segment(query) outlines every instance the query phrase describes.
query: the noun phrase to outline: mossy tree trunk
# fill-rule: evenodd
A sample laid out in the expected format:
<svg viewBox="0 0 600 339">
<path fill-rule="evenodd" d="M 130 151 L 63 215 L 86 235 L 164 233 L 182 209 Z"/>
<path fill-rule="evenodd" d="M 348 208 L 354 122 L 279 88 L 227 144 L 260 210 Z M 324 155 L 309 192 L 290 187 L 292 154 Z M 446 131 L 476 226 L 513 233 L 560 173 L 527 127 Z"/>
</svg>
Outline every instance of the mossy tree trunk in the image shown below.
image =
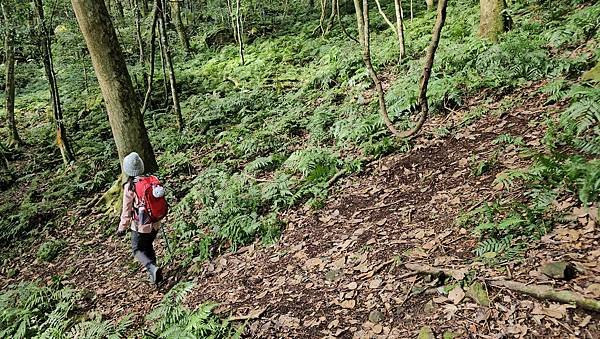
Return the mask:
<svg viewBox="0 0 600 339">
<path fill-rule="evenodd" d="M 45 73 L 48 81 L 51 97 L 52 107 L 56 129 L 56 141 L 61 153 L 63 161 L 66 165 L 75 160 L 74 152 L 71 146 L 63 119 L 63 115 L 61 102 L 53 64 L 53 60 L 51 48 L 51 38 L 45 23 L 44 10 L 42 0 L 34 0 L 37 20 L 37 25 L 38 45 L 40 46 L 42 54 L 42 61 L 44 65 Z"/>
<path fill-rule="evenodd" d="M 107 108 L 109 120 L 121 163 L 124 156 L 134 151 L 139 153 L 144 162 L 147 173 L 155 172 L 158 168 L 154 153 L 141 115 L 139 106 L 116 33 L 109 14 L 103 0 L 71 0 L 75 14 L 89 51 L 95 71 Z"/>
<path fill-rule="evenodd" d="M 479 30 L 482 37 L 495 41 L 498 41 L 498 35 L 505 31 L 507 27 L 505 18 L 503 12 L 506 8 L 506 4 L 505 0 L 480 0 L 480 25 Z"/>
<path fill-rule="evenodd" d="M 174 25 L 185 53 L 189 55 L 190 49 L 189 40 L 187 34 L 186 29 L 182 21 L 181 16 L 180 4 L 179 0 L 170 0 L 171 10 L 171 14 L 173 21 Z"/>
<path fill-rule="evenodd" d="M 4 21 L 6 26 L 4 46 L 5 58 L 5 107 L 9 131 L 9 144 L 14 145 L 20 145 L 22 142 L 17 129 L 14 111 L 15 93 L 15 78 L 14 31 L 13 23 L 14 19 L 11 12 L 10 3 L 2 2 L 1 4 Z"/>
</svg>

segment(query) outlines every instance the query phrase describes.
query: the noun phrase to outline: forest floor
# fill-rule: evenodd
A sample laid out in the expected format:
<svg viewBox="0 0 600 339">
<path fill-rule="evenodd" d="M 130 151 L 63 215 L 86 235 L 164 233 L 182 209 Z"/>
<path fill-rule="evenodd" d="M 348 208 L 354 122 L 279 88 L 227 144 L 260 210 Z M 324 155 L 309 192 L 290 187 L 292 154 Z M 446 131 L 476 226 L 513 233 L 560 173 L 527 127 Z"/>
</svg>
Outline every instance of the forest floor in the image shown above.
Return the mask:
<svg viewBox="0 0 600 339">
<path fill-rule="evenodd" d="M 388 156 L 371 163 L 362 173 L 341 179 L 331 192 L 324 208 L 316 211 L 300 207 L 283 215 L 287 225 L 280 240 L 274 245 L 266 247 L 256 243 L 208 262 L 194 264 L 188 270 L 173 269 L 174 263 L 165 266 L 166 284 L 156 291 L 145 280 L 145 275 L 131 256 L 128 241 L 118 238 L 105 238 L 101 231 L 88 227 L 95 217 L 72 211 L 67 217 L 80 219 L 79 226 L 59 229 L 59 237 L 68 241 L 57 262 L 49 264 L 36 259 L 35 251 L 25 248 L 14 264 L 19 270 L 17 275 L 0 283 L 2 288 L 19 281 L 50 280 L 52 276 L 65 276 L 63 283 L 89 291 L 84 308 L 97 310 L 107 318 L 118 319 L 129 313 L 138 314 L 140 321 L 161 300 L 165 292 L 178 281 L 193 279 L 198 283 L 186 301 L 191 307 L 206 301 L 219 302 L 217 313 L 248 319 L 247 333 L 254 337 L 378 337 L 415 338 L 423 326 L 430 326 L 439 339 L 444 331 L 451 331 L 459 337 L 485 338 L 516 337 L 565 338 L 569 337 L 598 338 L 600 334 L 600 315 L 583 311 L 568 305 L 537 300 L 508 290 L 494 288 L 485 282 L 504 278 L 526 283 L 547 284 L 593 296 L 600 293 L 594 286 L 600 286 L 597 214 L 576 208 L 576 201 L 557 202 L 574 217 L 525 251 L 524 257 L 501 265 L 487 265 L 478 261 L 473 252 L 479 238 L 455 222 L 459 216 L 484 202 L 518 196 L 519 189 L 507 192 L 494 187 L 493 181 L 503 169 L 526 167 L 530 163 L 512 146 L 492 143 L 499 136 L 505 134 L 522 136 L 525 143 L 535 148 L 545 133 L 542 112 L 560 112 L 563 104 L 545 105 L 546 98 L 535 90 L 543 84 L 537 83 L 497 99 L 488 107 L 494 111 L 507 98 L 517 103 L 504 112 L 486 115 L 446 136 L 420 137 L 411 152 Z M 406 269 L 407 262 L 468 271 L 471 281 L 482 281 L 489 294 L 490 306 L 480 306 L 460 288 L 449 295 L 442 294 L 435 281 Z M 564 259 L 577 265 L 577 277 L 568 281 L 550 279 L 540 272 L 541 263 Z M 483 92 L 479 98 L 473 98 L 459 111 L 427 121 L 427 130 L 460 126 L 468 110 L 486 98 Z M 494 167 L 479 176 L 472 174 L 473 156 L 483 159 L 497 158 Z M 158 239 L 159 255 L 164 253 L 163 242 Z"/>
</svg>

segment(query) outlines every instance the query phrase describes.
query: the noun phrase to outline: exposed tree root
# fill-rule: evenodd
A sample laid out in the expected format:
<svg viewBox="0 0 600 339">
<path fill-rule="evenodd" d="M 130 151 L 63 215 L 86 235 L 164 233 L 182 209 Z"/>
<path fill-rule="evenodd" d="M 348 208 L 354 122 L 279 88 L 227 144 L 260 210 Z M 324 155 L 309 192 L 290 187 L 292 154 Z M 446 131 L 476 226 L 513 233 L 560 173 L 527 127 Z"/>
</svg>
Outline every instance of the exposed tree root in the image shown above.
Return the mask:
<svg viewBox="0 0 600 339">
<path fill-rule="evenodd" d="M 500 288 L 505 288 L 525 294 L 534 297 L 538 299 L 554 301 L 563 303 L 574 304 L 578 307 L 587 310 L 598 312 L 600 311 L 600 301 L 595 299 L 587 298 L 577 292 L 569 291 L 563 291 L 555 290 L 551 287 L 546 285 L 526 285 L 526 284 L 514 281 L 502 280 L 498 280 L 494 281 L 487 281 L 492 286 Z"/>
</svg>

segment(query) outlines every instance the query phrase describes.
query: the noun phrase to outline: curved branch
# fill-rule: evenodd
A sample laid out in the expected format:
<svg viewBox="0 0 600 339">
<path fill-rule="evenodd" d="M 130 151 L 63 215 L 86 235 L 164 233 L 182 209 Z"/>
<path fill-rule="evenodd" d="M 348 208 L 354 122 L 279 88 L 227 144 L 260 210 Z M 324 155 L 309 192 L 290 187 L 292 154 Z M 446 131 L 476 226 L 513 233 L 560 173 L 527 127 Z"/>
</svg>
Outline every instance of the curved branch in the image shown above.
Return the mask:
<svg viewBox="0 0 600 339">
<path fill-rule="evenodd" d="M 379 13 L 380 13 L 384 20 L 393 31 L 397 34 L 398 34 L 398 32 L 395 26 L 389 19 L 385 13 L 382 8 L 379 0 L 375 0 L 376 4 L 378 8 Z"/>
<path fill-rule="evenodd" d="M 447 0 L 440 0 L 438 4 L 438 10 L 436 22 L 433 31 L 431 43 L 428 49 L 426 59 L 421 78 L 418 100 L 418 105 L 421 111 L 421 115 L 416 126 L 412 129 L 401 134 L 400 137 L 405 138 L 412 137 L 416 135 L 422 127 L 428 116 L 429 110 L 427 96 L 427 90 L 428 84 L 431 74 L 436 50 L 438 49 L 442 29 L 444 25 L 446 17 Z"/>
<path fill-rule="evenodd" d="M 438 13 L 435 25 L 433 29 L 432 39 L 426 55 L 426 59 L 421 78 L 420 83 L 418 99 L 418 104 L 421 114 L 415 127 L 407 131 L 401 132 L 396 129 L 389 117 L 387 106 L 385 100 L 385 94 L 381 83 L 373 67 L 370 54 L 369 29 L 368 0 L 362 0 L 362 7 L 359 0 L 354 0 L 355 7 L 359 32 L 359 37 L 362 47 L 362 57 L 378 94 L 378 98 L 380 109 L 380 113 L 387 127 L 394 136 L 401 138 L 410 138 L 415 136 L 423 126 L 428 117 L 429 109 L 427 99 L 427 88 L 430 77 L 434 59 L 435 53 L 439 44 L 441 32 L 444 25 L 446 16 L 447 0 L 440 0 L 438 4 Z"/>
<path fill-rule="evenodd" d="M 337 18 L 338 24 L 339 24 L 341 29 L 346 36 L 355 42 L 360 44 L 360 42 L 354 37 L 348 33 L 341 20 L 341 16 L 339 6 L 339 1 L 336 1 L 337 11 Z"/>
</svg>

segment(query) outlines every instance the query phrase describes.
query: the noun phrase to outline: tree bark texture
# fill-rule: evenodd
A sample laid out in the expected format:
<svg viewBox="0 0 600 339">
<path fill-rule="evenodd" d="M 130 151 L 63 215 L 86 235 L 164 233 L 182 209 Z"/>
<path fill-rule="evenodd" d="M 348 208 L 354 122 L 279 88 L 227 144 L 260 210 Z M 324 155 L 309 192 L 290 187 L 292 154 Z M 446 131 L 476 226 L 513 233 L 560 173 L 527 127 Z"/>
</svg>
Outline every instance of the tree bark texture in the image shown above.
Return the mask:
<svg viewBox="0 0 600 339">
<path fill-rule="evenodd" d="M 505 0 L 480 0 L 480 24 L 479 31 L 481 36 L 492 41 L 498 41 L 498 35 L 506 30 L 506 26 L 503 12 L 506 8 L 506 4 Z"/>
<path fill-rule="evenodd" d="M 175 112 L 179 131 L 181 132 L 185 126 L 182 115 L 177 91 L 176 86 L 176 79 L 169 46 L 166 27 L 166 16 L 165 9 L 161 0 L 157 0 L 156 4 L 159 16 L 158 21 L 161 42 L 162 44 L 163 58 L 168 72 L 171 95 L 173 103 L 173 108 Z"/>
<path fill-rule="evenodd" d="M 147 134 L 137 100 L 120 45 L 117 39 L 116 33 L 109 14 L 103 0 L 71 0 L 75 14 L 89 51 L 95 71 L 107 108 L 109 120 L 121 163 L 124 156 L 134 151 L 139 153 L 144 162 L 147 173 L 155 172 L 158 168 L 154 153 Z"/>
<path fill-rule="evenodd" d="M 43 5 L 42 0 L 34 0 L 35 8 L 38 21 L 37 29 L 38 41 L 42 51 L 42 59 L 49 86 L 56 129 L 56 141 L 61 153 L 64 163 L 67 164 L 75 160 L 74 152 L 70 144 L 67 134 L 66 128 L 64 124 L 62 108 L 55 72 L 53 66 L 53 60 L 51 48 L 51 39 L 45 22 Z"/>
<path fill-rule="evenodd" d="M 10 4 L 6 3 L 1 4 L 4 23 L 6 27 L 4 46 L 5 58 L 5 108 L 7 116 L 7 120 L 9 129 L 9 144 L 18 145 L 22 144 L 22 141 L 18 133 L 14 111 L 15 93 L 15 71 L 14 40 L 14 29 L 12 23 L 12 16 Z"/>
<path fill-rule="evenodd" d="M 182 21 L 181 16 L 180 4 L 179 0 L 170 0 L 171 10 L 171 14 L 173 21 L 174 25 L 185 53 L 189 55 L 190 49 L 189 40 L 187 34 L 186 29 Z"/>
</svg>

